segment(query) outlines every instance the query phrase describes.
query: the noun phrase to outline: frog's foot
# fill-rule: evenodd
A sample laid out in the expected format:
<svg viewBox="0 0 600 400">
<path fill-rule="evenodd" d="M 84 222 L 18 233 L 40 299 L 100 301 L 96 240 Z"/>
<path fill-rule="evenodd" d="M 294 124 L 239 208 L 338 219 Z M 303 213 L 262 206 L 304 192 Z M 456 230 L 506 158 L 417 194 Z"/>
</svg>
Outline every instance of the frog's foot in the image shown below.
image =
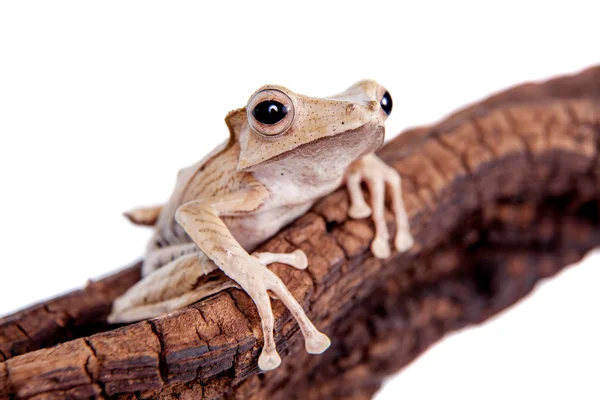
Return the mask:
<svg viewBox="0 0 600 400">
<path fill-rule="evenodd" d="M 159 218 L 161 211 L 162 213 L 163 206 L 154 206 L 150 207 L 143 207 L 137 208 L 124 212 L 124 216 L 128 218 L 132 223 L 136 225 L 149 226 L 154 226 Z"/>
<path fill-rule="evenodd" d="M 400 176 L 396 170 L 390 167 L 373 154 L 369 154 L 351 165 L 346 176 L 346 184 L 350 197 L 351 204 L 349 214 L 351 218 L 365 218 L 372 214 L 375 226 L 375 237 L 371 244 L 371 250 L 377 258 L 386 258 L 390 256 L 389 235 L 384 215 L 385 203 L 385 190 L 386 184 L 390 192 L 396 223 L 396 236 L 394 242 L 396 249 L 401 252 L 406 251 L 413 245 L 413 239 L 409 229 L 408 219 L 402 198 Z M 360 186 L 363 181 L 367 184 L 371 199 L 371 208 L 366 203 Z"/>
<path fill-rule="evenodd" d="M 261 370 L 270 370 L 279 366 L 281 359 L 277 352 L 273 335 L 274 323 L 274 318 L 271 306 L 270 292 L 277 296 L 290 311 L 298 323 L 305 340 L 305 347 L 308 353 L 319 354 L 326 350 L 330 344 L 329 337 L 317 330 L 305 313 L 302 307 L 289 291 L 279 277 L 264 265 L 274 262 L 282 262 L 298 268 L 305 268 L 306 258 L 303 252 L 298 250 L 290 254 L 270 253 L 260 253 L 236 261 L 236 267 L 228 271 L 228 275 L 242 287 L 255 303 L 261 320 L 264 340 L 264 346 L 258 361 L 258 365 Z"/>
</svg>

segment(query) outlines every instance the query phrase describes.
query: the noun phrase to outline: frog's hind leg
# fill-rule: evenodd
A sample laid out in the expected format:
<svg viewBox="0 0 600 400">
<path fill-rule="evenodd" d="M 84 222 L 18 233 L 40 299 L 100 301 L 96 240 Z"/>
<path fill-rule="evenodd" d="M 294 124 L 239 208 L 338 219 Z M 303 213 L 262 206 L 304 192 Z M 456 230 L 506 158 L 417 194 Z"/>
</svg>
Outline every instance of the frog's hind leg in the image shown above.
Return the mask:
<svg viewBox="0 0 600 400">
<path fill-rule="evenodd" d="M 120 323 L 131 322 L 155 317 L 193 303 L 230 287 L 237 287 L 235 282 L 218 272 L 214 263 L 196 248 L 196 253 L 183 255 L 149 274 L 133 286 L 124 294 L 114 301 L 112 311 L 108 318 L 108 323 Z"/>
<path fill-rule="evenodd" d="M 172 245 L 162 248 L 154 247 L 150 249 L 152 251 L 147 251 L 142 267 L 142 276 L 146 276 L 165 265 L 185 255 L 196 253 L 200 253 L 200 250 L 195 243 L 186 243 L 182 244 Z"/>
<path fill-rule="evenodd" d="M 141 207 L 130 210 L 123 213 L 123 215 L 129 219 L 132 223 L 136 225 L 149 226 L 154 226 L 156 223 L 162 211 L 163 206 L 152 206 L 150 207 Z"/>
</svg>

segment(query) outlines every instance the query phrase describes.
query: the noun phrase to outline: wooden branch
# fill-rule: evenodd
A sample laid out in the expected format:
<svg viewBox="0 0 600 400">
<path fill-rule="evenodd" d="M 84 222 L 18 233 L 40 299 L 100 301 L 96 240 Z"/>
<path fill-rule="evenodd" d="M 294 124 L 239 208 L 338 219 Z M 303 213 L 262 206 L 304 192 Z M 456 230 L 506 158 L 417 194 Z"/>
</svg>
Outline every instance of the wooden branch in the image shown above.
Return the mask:
<svg viewBox="0 0 600 400">
<path fill-rule="evenodd" d="M 284 359 L 281 368 L 259 376 L 256 361 L 263 341 L 255 306 L 242 291 L 229 290 L 167 316 L 113 329 L 104 322 L 113 299 L 139 278 L 139 266 L 132 267 L 80 290 L 0 319 L 0 393 L 1 398 L 32 398 L 39 399 L 104 397 L 135 398 L 278 399 L 301 398 L 368 399 L 379 387 L 383 378 L 405 365 L 446 333 L 486 319 L 528 294 L 537 281 L 582 258 L 585 253 L 600 243 L 600 167 L 597 161 L 600 141 L 600 66 L 573 76 L 516 87 L 454 114 L 438 125 L 410 130 L 387 144 L 379 154 L 402 174 L 407 209 L 416 243 L 411 251 L 380 262 L 368 250 L 374 229 L 368 220 L 348 220 L 346 191 L 337 191 L 263 246 L 264 250 L 286 252 L 300 247 L 307 253 L 310 267 L 305 272 L 277 264 L 273 267 L 318 326 L 333 339 L 332 347 L 321 356 L 306 355 L 298 328 L 288 312 L 278 301 L 274 301 L 277 346 Z"/>
</svg>

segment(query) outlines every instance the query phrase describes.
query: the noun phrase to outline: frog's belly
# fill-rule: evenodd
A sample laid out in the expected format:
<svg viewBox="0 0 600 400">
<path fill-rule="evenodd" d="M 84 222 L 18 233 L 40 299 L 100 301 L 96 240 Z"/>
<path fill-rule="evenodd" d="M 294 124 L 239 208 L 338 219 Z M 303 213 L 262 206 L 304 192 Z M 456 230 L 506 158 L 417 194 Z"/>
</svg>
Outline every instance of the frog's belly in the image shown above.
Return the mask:
<svg viewBox="0 0 600 400">
<path fill-rule="evenodd" d="M 283 227 L 308 211 L 314 202 L 313 201 L 291 206 L 283 206 L 259 213 L 241 217 L 223 217 L 224 222 L 230 230 L 232 234 L 245 249 L 250 252 L 256 248 L 261 243 L 272 237 Z"/>
</svg>

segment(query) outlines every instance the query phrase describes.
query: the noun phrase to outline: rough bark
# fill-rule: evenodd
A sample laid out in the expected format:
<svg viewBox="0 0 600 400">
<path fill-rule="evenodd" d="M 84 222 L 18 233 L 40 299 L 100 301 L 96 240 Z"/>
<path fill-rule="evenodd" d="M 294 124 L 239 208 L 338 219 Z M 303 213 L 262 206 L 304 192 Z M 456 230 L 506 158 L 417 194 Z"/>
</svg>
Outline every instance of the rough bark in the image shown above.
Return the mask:
<svg viewBox="0 0 600 400">
<path fill-rule="evenodd" d="M 410 253 L 396 254 L 382 262 L 368 252 L 374 229 L 369 221 L 347 219 L 348 198 L 344 189 L 334 193 L 263 246 L 265 250 L 282 252 L 300 248 L 308 254 L 310 267 L 304 272 L 280 265 L 273 266 L 319 328 L 332 337 L 332 347 L 321 356 L 306 355 L 297 326 L 285 308 L 275 300 L 276 336 L 284 364 L 272 372 L 260 375 L 255 363 L 263 342 L 258 316 L 250 299 L 241 291 L 229 290 L 169 315 L 114 329 L 104 322 L 112 300 L 139 278 L 138 264 L 72 293 L 0 319 L 0 397 L 41 399 L 106 397 L 125 398 L 254 399 L 329 398 L 368 399 L 378 389 L 383 378 L 403 367 L 446 333 L 485 320 L 525 296 L 537 282 L 579 259 L 600 243 L 600 168 L 597 159 L 600 136 L 600 66 L 573 76 L 513 88 L 456 113 L 437 125 L 411 130 L 391 141 L 379 152 L 383 159 L 399 170 L 403 178 L 404 197 L 416 243 Z"/>
</svg>

